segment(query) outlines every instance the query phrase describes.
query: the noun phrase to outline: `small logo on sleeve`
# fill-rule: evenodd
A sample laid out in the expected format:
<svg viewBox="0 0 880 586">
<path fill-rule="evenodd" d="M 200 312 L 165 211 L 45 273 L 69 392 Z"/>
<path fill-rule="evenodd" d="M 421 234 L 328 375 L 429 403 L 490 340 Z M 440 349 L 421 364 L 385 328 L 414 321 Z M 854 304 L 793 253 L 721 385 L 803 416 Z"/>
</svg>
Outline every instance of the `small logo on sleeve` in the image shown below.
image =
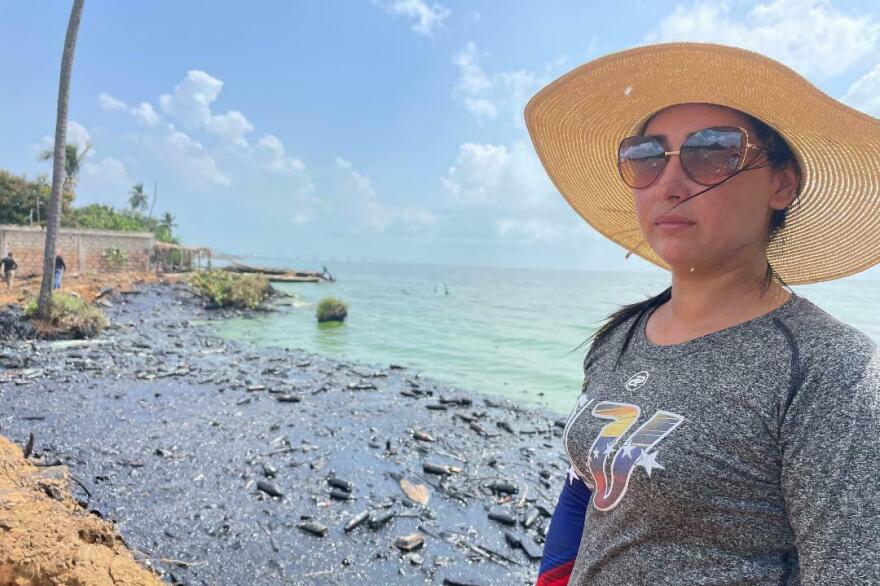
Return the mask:
<svg viewBox="0 0 880 586">
<path fill-rule="evenodd" d="M 626 389 L 629 391 L 633 391 L 639 388 L 644 385 L 648 378 L 649 374 L 647 371 L 642 371 L 633 375 L 629 378 L 625 384 Z"/>
</svg>

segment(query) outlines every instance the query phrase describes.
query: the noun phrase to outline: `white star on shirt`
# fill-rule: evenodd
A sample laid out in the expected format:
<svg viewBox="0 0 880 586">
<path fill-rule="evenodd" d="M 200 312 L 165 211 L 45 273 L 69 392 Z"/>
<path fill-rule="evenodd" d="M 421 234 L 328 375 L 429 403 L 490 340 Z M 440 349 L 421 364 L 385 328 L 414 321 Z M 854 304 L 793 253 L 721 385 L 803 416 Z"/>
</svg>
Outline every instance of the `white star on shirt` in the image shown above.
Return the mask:
<svg viewBox="0 0 880 586">
<path fill-rule="evenodd" d="M 632 457 L 632 451 L 638 447 L 630 444 L 627 444 L 623 446 L 623 453 L 625 457 L 633 458 Z"/>
<path fill-rule="evenodd" d="M 592 453 L 594 458 L 598 459 L 599 453 L 598 449 L 594 449 L 594 450 Z"/>
<path fill-rule="evenodd" d="M 665 469 L 656 460 L 657 452 L 647 453 L 649 452 L 642 452 L 641 456 L 636 463 L 644 467 L 650 477 L 652 470 L 656 468 L 661 469 Z"/>
<path fill-rule="evenodd" d="M 613 445 L 609 443 L 606 447 L 603 453 L 607 456 L 608 455 L 611 453 Z"/>
<path fill-rule="evenodd" d="M 580 479 L 575 470 L 573 466 L 570 466 L 569 470 L 568 471 L 568 480 L 569 484 L 573 484 L 576 480 L 580 480 Z"/>
</svg>

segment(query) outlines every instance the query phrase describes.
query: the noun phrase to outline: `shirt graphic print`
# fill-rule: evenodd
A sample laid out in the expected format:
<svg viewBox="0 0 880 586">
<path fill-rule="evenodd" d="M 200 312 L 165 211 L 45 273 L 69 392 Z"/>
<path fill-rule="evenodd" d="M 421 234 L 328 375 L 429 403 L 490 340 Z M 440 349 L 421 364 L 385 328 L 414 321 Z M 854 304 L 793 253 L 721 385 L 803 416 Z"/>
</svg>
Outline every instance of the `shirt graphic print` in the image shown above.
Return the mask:
<svg viewBox="0 0 880 586">
<path fill-rule="evenodd" d="M 624 498 L 631 476 L 639 466 L 650 476 L 655 469 L 664 469 L 658 460 L 659 449 L 658 444 L 686 420 L 683 416 L 669 411 L 658 410 L 632 433 L 627 434 L 640 419 L 641 409 L 638 404 L 592 399 L 585 389 L 574 409 L 566 427 L 563 441 L 567 448 L 568 434 L 572 421 L 589 409 L 594 418 L 611 421 L 601 427 L 589 451 L 588 470 L 579 470 L 570 455 L 575 472 L 592 491 L 591 503 L 597 510 L 606 511 L 612 509 Z M 632 375 L 626 382 L 626 390 L 633 391 L 645 383 L 649 376 L 645 370 Z"/>
</svg>

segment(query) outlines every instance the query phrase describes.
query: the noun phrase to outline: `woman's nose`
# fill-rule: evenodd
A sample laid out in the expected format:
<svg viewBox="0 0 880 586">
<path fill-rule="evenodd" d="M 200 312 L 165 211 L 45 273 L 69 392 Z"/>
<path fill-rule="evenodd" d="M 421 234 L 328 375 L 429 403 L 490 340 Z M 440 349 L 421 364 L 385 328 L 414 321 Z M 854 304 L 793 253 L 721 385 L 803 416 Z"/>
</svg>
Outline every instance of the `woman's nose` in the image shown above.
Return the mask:
<svg viewBox="0 0 880 586">
<path fill-rule="evenodd" d="M 655 197 L 663 199 L 680 199 L 686 197 L 691 188 L 694 186 L 692 181 L 682 167 L 680 158 L 676 153 L 668 157 L 667 162 L 660 176 L 650 189 Z"/>
</svg>

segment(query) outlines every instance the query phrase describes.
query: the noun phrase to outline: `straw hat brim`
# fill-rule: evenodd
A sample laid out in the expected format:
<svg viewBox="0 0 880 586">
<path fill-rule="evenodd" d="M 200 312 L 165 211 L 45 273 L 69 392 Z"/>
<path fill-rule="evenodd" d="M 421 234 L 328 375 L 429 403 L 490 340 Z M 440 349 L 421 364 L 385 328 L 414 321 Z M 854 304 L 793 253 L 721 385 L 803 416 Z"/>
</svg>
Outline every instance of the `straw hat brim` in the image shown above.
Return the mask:
<svg viewBox="0 0 880 586">
<path fill-rule="evenodd" d="M 632 191 L 619 177 L 615 163 L 620 140 L 637 132 L 652 114 L 671 105 L 683 103 L 710 103 L 734 108 L 754 116 L 780 133 L 793 150 L 802 170 L 802 192 L 789 209 L 786 225 L 768 245 L 767 258 L 783 281 L 791 285 L 832 280 L 857 273 L 880 262 L 880 120 L 836 101 L 787 67 L 763 55 L 738 48 L 704 43 L 666 43 L 635 48 L 596 59 L 560 77 L 539 91 L 525 107 L 526 125 L 540 160 L 558 190 L 583 219 L 608 238 L 637 255 L 663 268 L 670 268 L 643 239 L 636 216 Z"/>
</svg>

